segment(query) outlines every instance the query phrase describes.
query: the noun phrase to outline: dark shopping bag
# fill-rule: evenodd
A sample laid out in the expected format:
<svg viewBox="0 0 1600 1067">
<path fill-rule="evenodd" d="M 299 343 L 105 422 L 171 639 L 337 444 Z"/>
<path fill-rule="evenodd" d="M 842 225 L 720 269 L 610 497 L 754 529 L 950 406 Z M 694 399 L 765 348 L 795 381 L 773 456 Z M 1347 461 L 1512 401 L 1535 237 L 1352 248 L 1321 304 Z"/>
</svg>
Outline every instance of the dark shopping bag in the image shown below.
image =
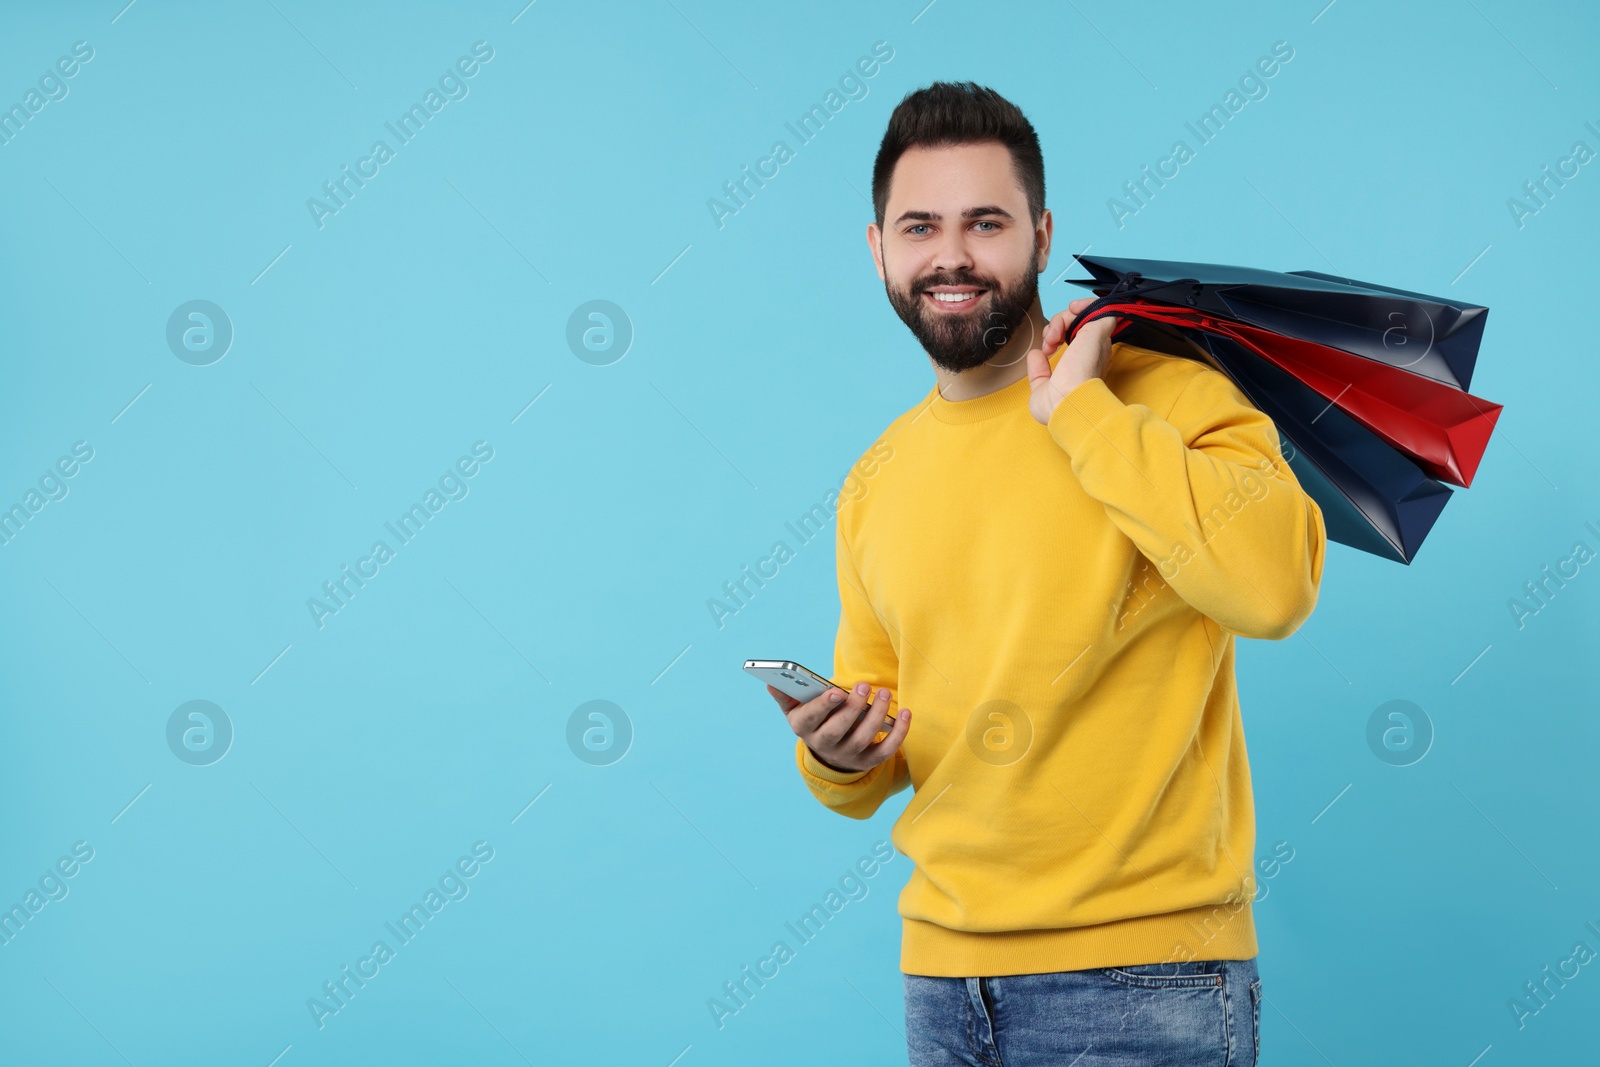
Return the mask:
<svg viewBox="0 0 1600 1067">
<path fill-rule="evenodd" d="M 1100 297 L 1074 320 L 1068 340 L 1083 323 L 1108 314 L 1121 318 L 1116 339 L 1208 364 L 1228 375 L 1253 404 L 1270 417 L 1287 444 L 1285 456 L 1304 490 L 1321 506 L 1330 540 L 1409 564 L 1451 495 L 1445 481 L 1469 485 L 1502 407 L 1467 393 L 1487 308 L 1310 272 L 1287 274 L 1214 264 L 1078 257 L 1097 276 L 1075 283 L 1092 287 Z"/>
<path fill-rule="evenodd" d="M 1146 293 L 1149 300 L 1196 309 L 1224 318 L 1351 352 L 1466 391 L 1470 386 L 1488 308 L 1311 271 L 1279 272 L 1219 264 L 1081 256 L 1076 257 L 1095 277 L 1075 282 L 1101 292 L 1138 283 L 1164 283 Z"/>
</svg>

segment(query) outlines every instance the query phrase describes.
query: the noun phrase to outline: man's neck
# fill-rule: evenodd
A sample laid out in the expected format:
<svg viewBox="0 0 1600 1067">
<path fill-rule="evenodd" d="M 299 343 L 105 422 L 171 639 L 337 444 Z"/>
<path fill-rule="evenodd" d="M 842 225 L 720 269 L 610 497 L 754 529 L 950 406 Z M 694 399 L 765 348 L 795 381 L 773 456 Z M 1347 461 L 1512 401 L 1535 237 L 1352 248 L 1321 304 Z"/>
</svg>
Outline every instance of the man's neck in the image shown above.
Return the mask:
<svg viewBox="0 0 1600 1067">
<path fill-rule="evenodd" d="M 1036 300 L 1027 317 L 1018 327 L 1004 346 L 983 364 L 961 372 L 953 372 L 933 364 L 938 391 L 945 399 L 956 402 L 974 399 L 992 393 L 1027 376 L 1026 354 L 1030 349 L 1038 347 L 1048 320 L 1043 314 L 1040 301 Z"/>
</svg>

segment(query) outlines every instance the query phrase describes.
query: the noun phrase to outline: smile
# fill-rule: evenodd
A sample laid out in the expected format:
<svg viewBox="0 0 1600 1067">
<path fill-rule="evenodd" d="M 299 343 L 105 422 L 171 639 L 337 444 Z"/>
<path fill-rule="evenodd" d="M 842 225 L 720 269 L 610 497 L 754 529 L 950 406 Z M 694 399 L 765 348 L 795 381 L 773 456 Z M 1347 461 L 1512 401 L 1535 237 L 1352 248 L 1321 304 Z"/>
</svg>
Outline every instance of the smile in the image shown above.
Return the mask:
<svg viewBox="0 0 1600 1067">
<path fill-rule="evenodd" d="M 940 290 L 924 290 L 924 296 L 932 302 L 944 308 L 958 310 L 971 307 L 987 290 L 970 290 L 962 291 Z"/>
</svg>

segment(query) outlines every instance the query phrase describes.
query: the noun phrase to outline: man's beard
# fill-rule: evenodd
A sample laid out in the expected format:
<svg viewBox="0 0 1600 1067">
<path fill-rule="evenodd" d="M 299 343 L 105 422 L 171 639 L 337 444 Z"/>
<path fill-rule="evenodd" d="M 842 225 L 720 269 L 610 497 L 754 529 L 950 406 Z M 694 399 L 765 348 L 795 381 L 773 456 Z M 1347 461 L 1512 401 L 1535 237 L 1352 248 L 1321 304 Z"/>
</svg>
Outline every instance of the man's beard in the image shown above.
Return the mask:
<svg viewBox="0 0 1600 1067">
<path fill-rule="evenodd" d="M 1013 286 L 1006 288 L 967 272 L 928 276 L 917 281 L 907 293 L 899 292 L 885 279 L 885 286 L 890 303 L 927 352 L 934 364 L 955 374 L 984 364 L 1008 342 L 1038 299 L 1037 275 L 1027 268 Z M 942 285 L 981 287 L 987 291 L 974 300 L 976 307 L 959 313 L 942 312 L 927 306 L 923 291 Z"/>
</svg>

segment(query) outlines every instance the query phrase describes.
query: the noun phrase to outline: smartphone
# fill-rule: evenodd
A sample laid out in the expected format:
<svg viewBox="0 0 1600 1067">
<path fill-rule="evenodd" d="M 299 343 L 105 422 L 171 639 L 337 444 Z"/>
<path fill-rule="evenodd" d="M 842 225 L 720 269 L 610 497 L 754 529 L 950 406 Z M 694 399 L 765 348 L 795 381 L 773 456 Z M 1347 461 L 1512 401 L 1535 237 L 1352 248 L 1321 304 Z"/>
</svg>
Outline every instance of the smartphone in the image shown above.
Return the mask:
<svg viewBox="0 0 1600 1067">
<path fill-rule="evenodd" d="M 744 662 L 744 670 L 794 699 L 807 702 L 826 692 L 830 688 L 839 688 L 849 692 L 847 687 L 837 686 L 825 677 L 793 661 L 748 659 Z M 880 730 L 887 731 L 894 727 L 895 719 L 886 713 Z"/>
</svg>

